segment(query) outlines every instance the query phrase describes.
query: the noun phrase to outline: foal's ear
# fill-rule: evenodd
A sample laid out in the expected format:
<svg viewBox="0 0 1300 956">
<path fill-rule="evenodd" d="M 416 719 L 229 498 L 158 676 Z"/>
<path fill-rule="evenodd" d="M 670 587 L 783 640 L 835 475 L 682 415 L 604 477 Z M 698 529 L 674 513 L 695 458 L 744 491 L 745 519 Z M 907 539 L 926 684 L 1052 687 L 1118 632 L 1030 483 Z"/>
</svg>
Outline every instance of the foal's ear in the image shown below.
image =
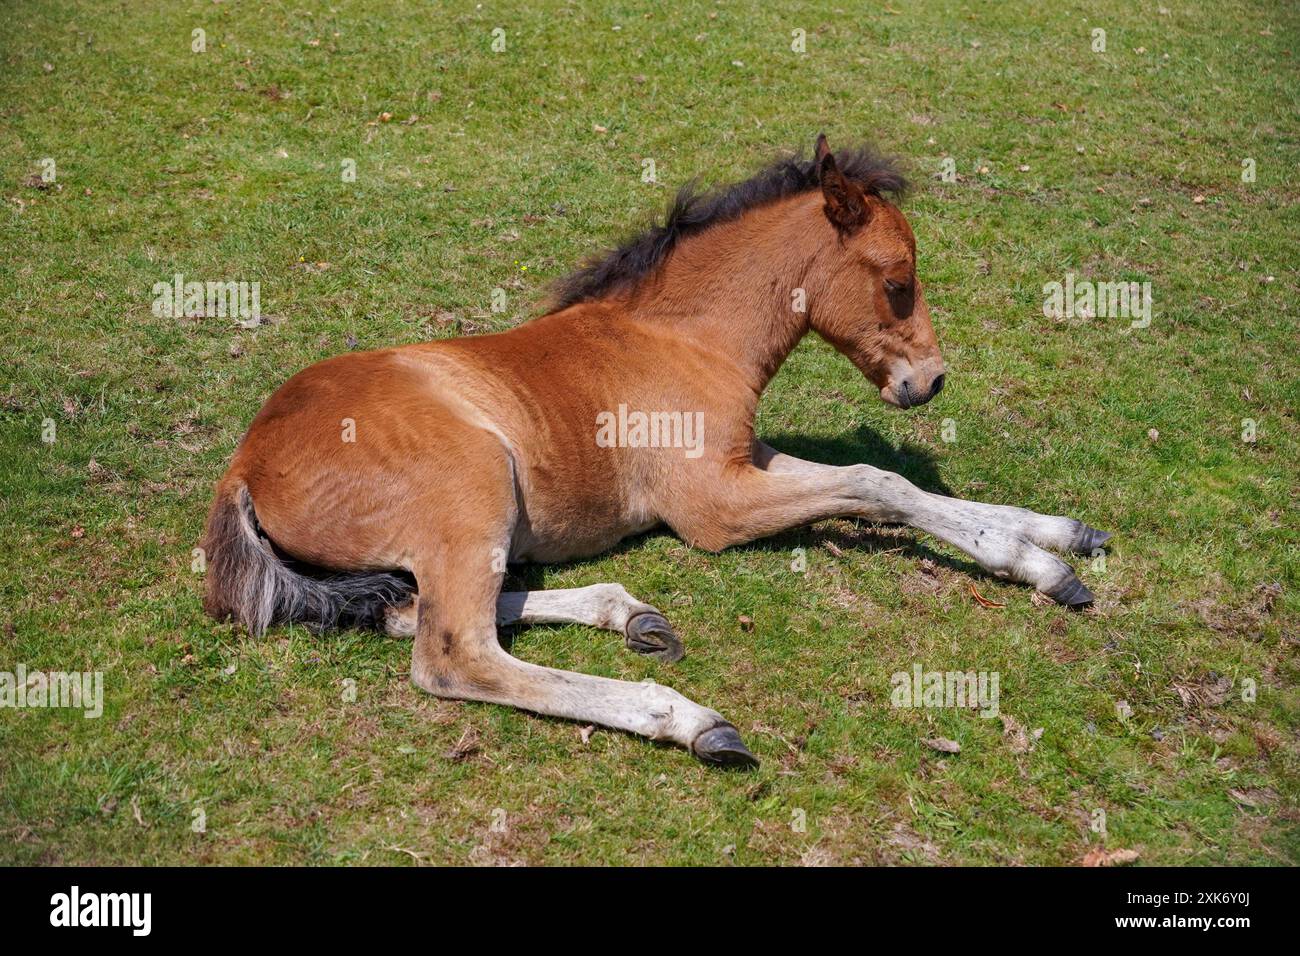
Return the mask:
<svg viewBox="0 0 1300 956">
<path fill-rule="evenodd" d="M 824 159 L 832 154 L 828 145 L 827 138 L 824 133 L 820 133 L 816 141 L 815 150 L 815 161 L 820 166 Z"/>
<path fill-rule="evenodd" d="M 821 134 L 817 139 L 815 159 L 818 168 L 819 178 L 825 200 L 824 211 L 830 221 L 841 233 L 850 234 L 864 226 L 870 218 L 870 211 L 863 190 L 854 182 L 848 179 L 841 173 L 829 148 L 825 135 Z"/>
</svg>

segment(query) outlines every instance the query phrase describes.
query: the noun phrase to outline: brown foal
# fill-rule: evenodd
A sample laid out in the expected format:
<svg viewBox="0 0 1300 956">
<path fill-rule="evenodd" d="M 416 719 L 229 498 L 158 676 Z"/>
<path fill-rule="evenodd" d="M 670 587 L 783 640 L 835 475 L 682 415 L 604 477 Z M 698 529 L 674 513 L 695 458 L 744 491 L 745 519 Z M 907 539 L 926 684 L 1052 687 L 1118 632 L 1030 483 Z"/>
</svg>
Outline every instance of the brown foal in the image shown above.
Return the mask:
<svg viewBox="0 0 1300 956">
<path fill-rule="evenodd" d="M 832 155 L 821 136 L 813 161 L 780 161 L 744 183 L 711 194 L 680 193 L 666 221 L 562 282 L 556 310 L 507 332 L 338 356 L 289 378 L 258 413 L 218 486 L 208 523 L 206 609 L 217 617 L 234 616 L 256 635 L 273 623 L 298 621 L 317 628 L 371 625 L 414 636 L 411 680 L 435 696 L 500 703 L 676 742 L 708 762 L 749 766 L 756 762 L 731 723 L 663 685 L 606 679 L 528 664 L 503 650 L 496 628 L 506 622 L 580 622 L 621 632 L 632 649 L 673 662 L 682 645 L 663 615 L 613 583 L 554 592 L 501 593 L 507 562 L 559 562 L 598 554 L 630 535 L 664 524 L 691 545 L 714 551 L 836 515 L 909 524 L 955 546 L 996 576 L 1028 583 L 1066 605 L 1084 605 L 1093 598 L 1066 563 L 1046 549 L 1089 554 L 1109 537 L 1072 519 L 942 497 L 867 464 L 833 467 L 789 457 L 755 439 L 753 423 L 760 395 L 791 350 L 811 328 L 850 359 L 891 405 L 906 408 L 929 401 L 943 386 L 944 366 L 916 270 L 915 238 L 903 214 L 887 199 L 906 185 L 892 167 L 865 149 Z"/>
</svg>

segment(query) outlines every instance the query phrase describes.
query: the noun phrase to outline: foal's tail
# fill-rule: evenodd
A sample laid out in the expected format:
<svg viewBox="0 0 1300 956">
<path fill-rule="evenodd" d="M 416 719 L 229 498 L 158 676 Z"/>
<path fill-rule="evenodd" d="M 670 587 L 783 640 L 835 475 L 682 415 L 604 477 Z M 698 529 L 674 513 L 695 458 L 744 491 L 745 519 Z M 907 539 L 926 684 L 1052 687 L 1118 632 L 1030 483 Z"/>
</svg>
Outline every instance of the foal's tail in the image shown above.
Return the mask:
<svg viewBox="0 0 1300 956">
<path fill-rule="evenodd" d="M 281 559 L 259 527 L 249 490 L 243 483 L 222 483 L 209 515 L 204 546 L 206 565 L 205 611 L 218 620 L 235 618 L 256 637 L 273 624 L 298 622 L 318 632 L 337 627 L 383 628 L 386 610 L 405 604 L 416 591 L 414 581 L 388 572 L 329 573 Z"/>
</svg>

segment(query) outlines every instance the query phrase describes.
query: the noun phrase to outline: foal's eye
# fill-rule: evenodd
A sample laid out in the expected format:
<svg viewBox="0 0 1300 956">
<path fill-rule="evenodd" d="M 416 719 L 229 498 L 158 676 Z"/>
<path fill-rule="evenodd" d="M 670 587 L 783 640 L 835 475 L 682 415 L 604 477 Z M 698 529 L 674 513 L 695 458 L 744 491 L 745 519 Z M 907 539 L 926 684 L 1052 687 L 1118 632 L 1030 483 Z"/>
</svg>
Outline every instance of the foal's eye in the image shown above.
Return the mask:
<svg viewBox="0 0 1300 956">
<path fill-rule="evenodd" d="M 914 288 L 911 281 L 900 281 L 886 278 L 884 285 L 891 309 L 897 318 L 904 319 L 910 316 L 913 310 L 913 296 Z"/>
</svg>

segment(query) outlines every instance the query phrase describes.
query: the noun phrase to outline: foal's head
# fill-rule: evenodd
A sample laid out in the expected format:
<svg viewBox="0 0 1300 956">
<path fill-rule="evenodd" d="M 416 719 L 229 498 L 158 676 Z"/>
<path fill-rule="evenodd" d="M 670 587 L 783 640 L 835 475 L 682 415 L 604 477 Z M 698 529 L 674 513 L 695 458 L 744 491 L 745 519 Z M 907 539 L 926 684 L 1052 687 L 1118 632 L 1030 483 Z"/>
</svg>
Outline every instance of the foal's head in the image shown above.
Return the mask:
<svg viewBox="0 0 1300 956">
<path fill-rule="evenodd" d="M 879 390 L 883 401 L 904 409 L 927 402 L 943 388 L 944 364 L 916 270 L 916 244 L 911 228 L 898 208 L 882 196 L 882 188 L 869 172 L 864 180 L 843 174 L 823 135 L 819 137 L 815 156 L 828 224 L 819 294 L 809 301 L 810 326 L 850 359 Z"/>
</svg>

